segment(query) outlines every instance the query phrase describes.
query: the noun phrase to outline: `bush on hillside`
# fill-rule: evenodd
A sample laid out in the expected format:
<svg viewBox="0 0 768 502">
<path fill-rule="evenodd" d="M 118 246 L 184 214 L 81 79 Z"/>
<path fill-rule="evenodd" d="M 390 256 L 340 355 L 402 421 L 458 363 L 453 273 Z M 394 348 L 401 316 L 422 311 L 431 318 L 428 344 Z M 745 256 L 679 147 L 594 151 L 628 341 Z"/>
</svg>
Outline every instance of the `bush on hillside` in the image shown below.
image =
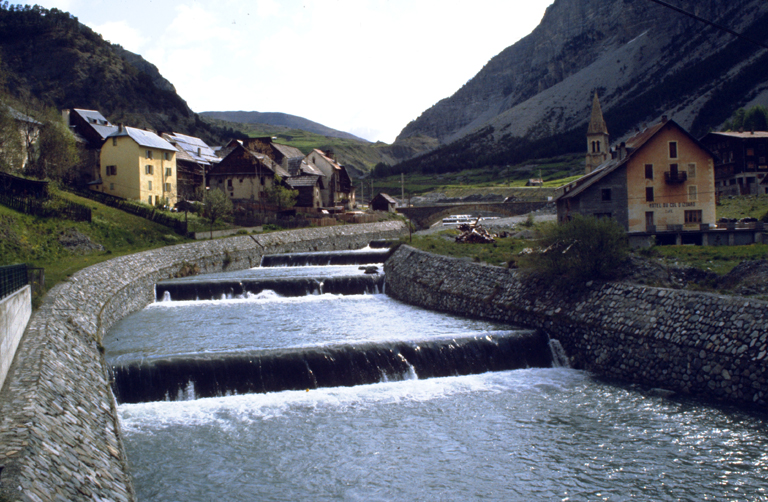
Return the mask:
<svg viewBox="0 0 768 502">
<path fill-rule="evenodd" d="M 591 280 L 608 280 L 614 278 L 628 255 L 628 244 L 625 230 L 615 219 L 607 218 L 583 217 L 577 214 L 572 220 L 561 224 L 550 222 L 539 227 L 537 243 L 532 252 L 522 257 L 519 263 L 521 267 L 538 273 L 549 279 L 574 283 L 585 282 Z"/>
</svg>

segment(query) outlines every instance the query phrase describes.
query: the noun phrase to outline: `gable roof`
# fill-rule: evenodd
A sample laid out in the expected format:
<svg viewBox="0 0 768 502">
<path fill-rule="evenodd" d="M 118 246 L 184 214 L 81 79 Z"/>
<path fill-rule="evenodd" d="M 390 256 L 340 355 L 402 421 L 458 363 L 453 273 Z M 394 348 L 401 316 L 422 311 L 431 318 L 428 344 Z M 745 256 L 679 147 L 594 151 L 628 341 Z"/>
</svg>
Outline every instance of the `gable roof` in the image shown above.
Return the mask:
<svg viewBox="0 0 768 502">
<path fill-rule="evenodd" d="M 143 147 L 169 151 L 173 152 L 177 152 L 177 149 L 167 141 L 152 132 L 131 127 L 122 127 L 107 137 L 129 137 L 139 145 Z"/>
<path fill-rule="evenodd" d="M 118 126 L 111 124 L 98 110 L 72 109 L 72 112 L 78 115 L 103 139 L 105 139 L 118 130 Z"/>
<path fill-rule="evenodd" d="M 703 144 L 692 136 L 683 128 L 673 120 L 667 120 L 665 116 L 660 122 L 649 127 L 631 137 L 624 143 L 626 150 L 626 155 L 622 158 L 619 151 L 617 158 L 612 158 L 600 165 L 593 171 L 569 184 L 564 187 L 564 192 L 557 200 L 575 197 L 625 164 L 665 127 L 674 127 L 681 131 L 700 148 L 710 155 L 713 155 Z"/>
<path fill-rule="evenodd" d="M 217 156 L 213 149 L 205 143 L 202 139 L 177 133 L 166 133 L 162 136 L 179 150 L 179 155 L 178 160 L 184 160 L 197 163 L 203 165 L 210 165 L 220 162 L 221 159 Z"/>
<path fill-rule="evenodd" d="M 397 201 L 391 196 L 385 193 L 379 193 L 373 198 L 371 202 L 379 198 L 382 198 L 388 202 L 388 203 L 397 205 Z"/>
<path fill-rule="evenodd" d="M 322 176 L 314 175 L 303 175 L 301 176 L 297 176 L 285 179 L 285 181 L 291 188 L 306 187 L 314 187 L 319 181 L 322 188 Z"/>
</svg>

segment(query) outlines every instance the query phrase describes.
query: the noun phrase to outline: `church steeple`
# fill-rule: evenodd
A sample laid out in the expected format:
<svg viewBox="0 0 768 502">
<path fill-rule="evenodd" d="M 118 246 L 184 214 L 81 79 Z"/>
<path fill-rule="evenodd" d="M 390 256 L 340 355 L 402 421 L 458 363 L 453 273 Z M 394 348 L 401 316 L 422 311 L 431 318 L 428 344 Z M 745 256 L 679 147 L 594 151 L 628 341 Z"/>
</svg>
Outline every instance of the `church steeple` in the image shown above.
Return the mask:
<svg viewBox="0 0 768 502">
<path fill-rule="evenodd" d="M 607 128 L 602 112 L 597 92 L 595 91 L 593 99 L 591 115 L 587 133 L 586 175 L 588 174 L 601 164 L 607 160 L 609 155 L 609 136 Z"/>
</svg>

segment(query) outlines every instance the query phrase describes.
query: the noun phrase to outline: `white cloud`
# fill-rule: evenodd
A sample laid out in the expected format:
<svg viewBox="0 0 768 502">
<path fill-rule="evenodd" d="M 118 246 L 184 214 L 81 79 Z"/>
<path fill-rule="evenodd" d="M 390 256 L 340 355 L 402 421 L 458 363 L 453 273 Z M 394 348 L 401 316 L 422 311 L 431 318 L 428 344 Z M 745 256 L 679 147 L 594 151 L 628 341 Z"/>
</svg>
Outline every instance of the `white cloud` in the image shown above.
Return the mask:
<svg viewBox="0 0 768 502">
<path fill-rule="evenodd" d="M 119 45 L 128 50 L 135 53 L 140 53 L 149 42 L 149 38 L 144 36 L 137 30 L 124 21 L 118 21 L 114 22 L 109 22 L 99 25 L 89 25 L 93 30 L 102 35 L 104 39 Z"/>
</svg>

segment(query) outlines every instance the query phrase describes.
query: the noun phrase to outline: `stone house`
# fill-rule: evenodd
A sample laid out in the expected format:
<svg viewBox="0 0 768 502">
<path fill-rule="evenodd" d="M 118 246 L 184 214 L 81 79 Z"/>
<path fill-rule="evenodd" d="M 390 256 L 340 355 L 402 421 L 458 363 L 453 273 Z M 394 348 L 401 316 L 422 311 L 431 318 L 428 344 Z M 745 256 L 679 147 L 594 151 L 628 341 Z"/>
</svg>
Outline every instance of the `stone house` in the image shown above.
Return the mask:
<svg viewBox="0 0 768 502">
<path fill-rule="evenodd" d="M 394 198 L 389 195 L 385 193 L 379 193 L 371 200 L 370 205 L 371 209 L 377 211 L 396 212 L 397 202 Z"/>
<path fill-rule="evenodd" d="M 78 180 L 84 184 L 89 184 L 100 178 L 100 161 L 101 149 L 107 138 L 117 130 L 118 126 L 111 124 L 98 110 L 76 109 L 64 109 L 62 115 L 64 120 L 77 139 L 78 152 L 80 159 L 80 164 L 78 168 Z"/>
<path fill-rule="evenodd" d="M 15 123 L 21 138 L 21 165 L 17 168 L 19 173 L 24 172 L 34 153 L 35 145 L 38 141 L 43 124 L 35 119 L 9 106 L 1 105 L 6 107 L 10 115 L 13 119 Z"/>
<path fill-rule="evenodd" d="M 768 179 L 768 131 L 752 131 L 748 132 L 710 132 L 699 140 L 715 155 L 715 189 L 718 196 L 729 195 L 749 195 L 768 194 L 766 183 Z"/>
<path fill-rule="evenodd" d="M 714 183 L 714 159 L 708 149 L 675 122 L 664 117 L 661 121 L 637 133 L 611 151 L 608 159 L 583 177 L 564 187 L 564 192 L 557 200 L 558 221 L 565 221 L 575 213 L 616 219 L 627 231 L 634 245 L 648 244 L 651 235 L 663 243 L 705 243 L 701 231 L 708 228 L 716 222 Z M 592 139 L 588 143 L 591 151 Z"/>
<path fill-rule="evenodd" d="M 318 149 L 315 149 L 305 157 L 307 163 L 317 167 L 321 171 L 325 177 L 325 188 L 321 189 L 322 205 L 326 208 L 335 208 L 352 209 L 356 206 L 355 197 L 355 190 L 350 177 L 345 167 L 336 162 L 332 155 L 324 152 Z"/>
<path fill-rule="evenodd" d="M 127 199 L 140 201 L 154 206 L 164 199 L 170 207 L 177 203 L 177 170 L 176 161 L 177 149 L 167 141 L 150 131 L 119 125 L 116 131 L 109 135 L 101 150 L 99 179 L 91 185 L 90 189 Z"/>
<path fill-rule="evenodd" d="M 212 148 L 199 138 L 178 133 L 163 133 L 161 137 L 177 148 L 177 185 L 178 199 L 183 200 L 194 199 L 196 192 L 206 190 L 206 174 L 215 165 L 221 161 Z"/>
<path fill-rule="evenodd" d="M 274 142 L 272 137 L 258 137 L 241 140 L 246 147 L 252 151 L 265 154 L 286 171 L 292 175 L 296 175 L 300 168 L 305 156 L 303 152 L 298 148 Z"/>
<path fill-rule="evenodd" d="M 262 205 L 266 203 L 267 192 L 274 184 L 276 174 L 283 179 L 289 178 L 290 174 L 265 153 L 250 148 L 251 143 L 240 140 L 233 140 L 218 153 L 222 161 L 212 166 L 207 176 L 208 185 L 210 189 L 218 188 L 225 192 L 236 205 L 244 206 L 251 204 L 257 204 Z"/>
</svg>

